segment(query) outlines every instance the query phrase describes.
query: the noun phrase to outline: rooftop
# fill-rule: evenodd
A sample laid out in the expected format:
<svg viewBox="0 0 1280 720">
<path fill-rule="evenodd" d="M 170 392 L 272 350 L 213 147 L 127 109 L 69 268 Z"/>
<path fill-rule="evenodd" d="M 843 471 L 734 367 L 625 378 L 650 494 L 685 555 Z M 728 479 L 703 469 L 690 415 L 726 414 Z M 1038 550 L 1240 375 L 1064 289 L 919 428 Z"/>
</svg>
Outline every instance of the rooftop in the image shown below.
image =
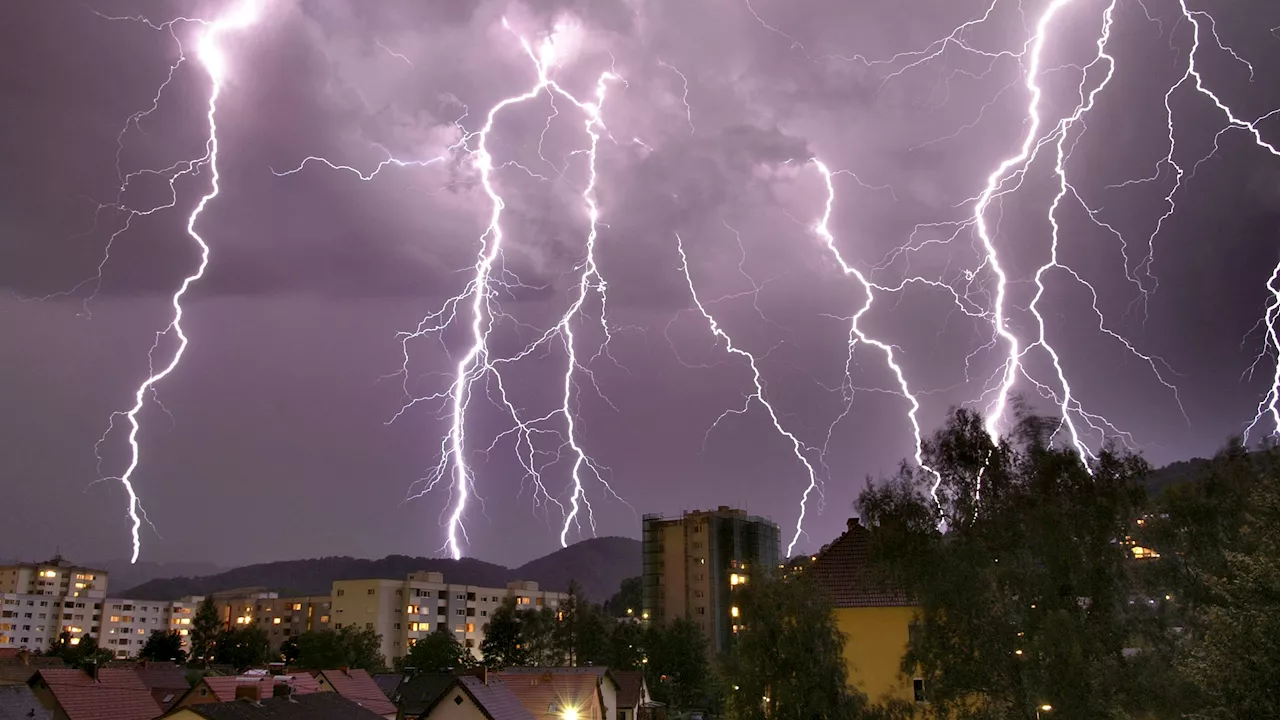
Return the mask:
<svg viewBox="0 0 1280 720">
<path fill-rule="evenodd" d="M 51 720 L 52 716 L 41 704 L 29 687 L 25 685 L 14 685 L 10 686 L 0 686 L 0 720 Z"/>
<path fill-rule="evenodd" d="M 96 680 L 88 672 L 76 669 L 43 668 L 31 682 L 35 688 L 46 687 L 69 720 L 151 720 L 161 714 L 162 710 L 133 669 L 105 668 L 98 671 Z"/>
<path fill-rule="evenodd" d="M 847 531 L 830 544 L 816 559 L 806 571 L 830 594 L 836 608 L 877 607 L 909 607 L 915 605 L 904 590 L 890 586 L 873 567 L 870 555 L 870 531 L 858 524 L 856 520 L 850 520 Z"/>
<path fill-rule="evenodd" d="M 192 705 L 180 709 L 210 720 L 379 720 L 381 715 L 335 693 L 316 693 L 307 695 L 270 698 L 256 702 L 247 700 Z"/>
</svg>

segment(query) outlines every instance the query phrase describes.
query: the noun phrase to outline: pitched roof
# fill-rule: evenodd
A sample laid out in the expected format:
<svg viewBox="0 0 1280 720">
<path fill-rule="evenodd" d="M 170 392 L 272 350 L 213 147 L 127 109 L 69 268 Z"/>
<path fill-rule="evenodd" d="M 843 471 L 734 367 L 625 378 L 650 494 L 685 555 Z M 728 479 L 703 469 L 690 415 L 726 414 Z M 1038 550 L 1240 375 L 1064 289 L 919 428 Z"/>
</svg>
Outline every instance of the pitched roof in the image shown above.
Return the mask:
<svg viewBox="0 0 1280 720">
<path fill-rule="evenodd" d="M 599 674 L 592 672 L 553 672 L 549 669 L 544 669 L 540 672 L 522 668 L 514 672 L 502 671 L 496 675 L 504 681 L 507 688 L 535 718 L 561 718 L 565 707 L 577 708 L 580 717 L 587 719 L 601 717 L 599 686 Z"/>
<path fill-rule="evenodd" d="M 535 720 L 530 712 L 501 678 L 490 675 L 487 681 L 475 676 L 460 676 L 455 686 L 465 691 L 476 705 L 489 720 Z"/>
<path fill-rule="evenodd" d="M 643 699 L 643 673 L 639 671 L 610 671 L 618 685 L 617 702 L 619 708 L 636 708 Z"/>
<path fill-rule="evenodd" d="M 820 554 L 807 571 L 831 596 L 836 608 L 879 607 L 908 607 L 915 604 L 904 590 L 890 586 L 873 567 L 870 552 L 870 531 L 851 520 L 848 530 L 834 541 Z"/>
<path fill-rule="evenodd" d="M 395 707 L 386 697 L 367 671 L 359 669 L 337 670 L 322 670 L 318 679 L 322 678 L 340 695 L 352 700 L 380 715 L 393 715 L 397 712 Z"/>
<path fill-rule="evenodd" d="M 407 715 L 425 715 L 448 690 L 453 686 L 455 678 L 452 674 L 432 673 L 425 673 L 408 678 L 400 688 L 398 706 Z"/>
<path fill-rule="evenodd" d="M 70 720 L 151 720 L 163 712 L 147 688 L 132 669 L 104 668 L 99 670 L 97 681 L 83 670 L 47 668 L 41 670 L 31 682 L 42 682 L 47 685 L 55 700 Z"/>
<path fill-rule="evenodd" d="M 290 685 L 294 694 L 308 694 L 318 692 L 319 686 L 315 679 L 304 672 L 297 675 L 279 676 L 263 675 L 215 676 L 209 675 L 204 677 L 196 686 L 203 684 L 207 686 L 219 702 L 228 702 L 236 699 L 236 688 L 245 685 L 257 685 L 259 697 L 273 697 L 275 684 Z"/>
<path fill-rule="evenodd" d="M 548 673 L 563 674 L 591 675 L 602 679 L 606 678 L 618 688 L 619 683 L 612 670 L 603 666 L 576 666 L 574 667 L 511 667 L 505 668 L 500 672 L 512 674 L 544 674 Z"/>
<path fill-rule="evenodd" d="M 270 698 L 257 702 L 242 700 L 227 702 L 201 704 L 180 708 L 210 720 L 380 720 L 380 715 L 358 704 L 335 693 L 315 693 L 306 695 Z"/>
<path fill-rule="evenodd" d="M 0 720 L 51 720 L 52 716 L 41 704 L 29 687 L 25 685 L 0 686 Z"/>
<path fill-rule="evenodd" d="M 373 680 L 379 687 L 387 698 L 394 703 L 402 686 L 407 679 L 406 675 L 395 673 L 377 673 L 372 675 Z"/>
<path fill-rule="evenodd" d="M 146 687 L 153 689 L 178 690 L 185 691 L 191 686 L 187 680 L 185 669 L 174 664 L 162 663 L 144 663 L 134 667 L 134 672 Z"/>
</svg>

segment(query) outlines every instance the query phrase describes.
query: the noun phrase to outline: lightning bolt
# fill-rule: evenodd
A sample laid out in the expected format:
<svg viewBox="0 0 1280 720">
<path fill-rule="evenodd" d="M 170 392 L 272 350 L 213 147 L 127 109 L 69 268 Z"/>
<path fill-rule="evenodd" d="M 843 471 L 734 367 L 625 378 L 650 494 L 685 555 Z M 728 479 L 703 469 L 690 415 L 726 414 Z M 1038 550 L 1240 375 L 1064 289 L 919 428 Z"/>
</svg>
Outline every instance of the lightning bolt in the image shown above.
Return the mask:
<svg viewBox="0 0 1280 720">
<path fill-rule="evenodd" d="M 811 493 L 818 488 L 818 478 L 816 470 L 806 454 L 814 451 L 783 425 L 776 410 L 767 396 L 766 386 L 754 354 L 737 346 L 701 301 L 692 278 L 687 257 L 681 236 L 676 232 L 675 237 L 684 276 L 696 309 L 707 322 L 709 329 L 718 342 L 723 341 L 727 352 L 745 359 L 751 371 L 754 391 L 746 396 L 740 408 L 725 410 L 712 424 L 708 431 L 714 430 L 723 419 L 731 415 L 743 415 L 749 411 L 753 403 L 757 403 L 765 409 L 775 430 L 790 444 L 794 455 L 804 468 L 808 477 L 808 483 L 802 495 L 795 533 L 787 549 L 789 557 L 803 529 L 807 501 Z"/>
<path fill-rule="evenodd" d="M 169 207 L 176 203 L 175 179 L 204 167 L 209 169 L 211 177 L 208 191 L 202 196 L 188 217 L 186 227 L 188 235 L 198 248 L 200 256 L 196 269 L 184 279 L 171 298 L 172 319 L 166 328 L 156 333 L 154 342 L 148 353 L 149 376 L 136 388 L 133 405 L 127 411 L 112 413 L 106 431 L 95 447 L 95 453 L 112 431 L 117 418 L 123 417 L 129 423 L 128 440 L 130 455 L 125 471 L 113 480 L 119 480 L 127 492 L 132 544 L 131 562 L 136 563 L 141 549 L 140 528 L 145 515 L 133 482 L 133 476 L 140 463 L 140 444 L 138 438 L 141 427 L 138 417 L 149 393 L 154 394 L 156 386 L 176 369 L 189 343 L 182 324 L 184 313 L 182 301 L 191 286 L 202 278 L 208 265 L 210 248 L 195 228 L 208 203 L 218 196 L 220 175 L 217 162 L 219 149 L 216 119 L 216 107 L 227 71 L 226 59 L 218 42 L 219 36 L 229 31 L 244 29 L 254 24 L 260 15 L 262 0 L 241 0 L 225 14 L 212 21 L 180 18 L 158 25 L 142 17 L 108 18 L 113 20 L 126 19 L 142 22 L 156 30 L 166 30 L 177 40 L 172 30 L 174 23 L 181 21 L 202 24 L 205 29 L 198 41 L 197 56 L 211 81 L 206 114 L 208 129 L 204 155 L 198 159 L 180 162 L 167 170 L 176 172 L 168 178 L 173 201 L 147 211 L 126 210 L 130 219 Z M 156 109 L 160 95 L 185 57 L 180 51 L 179 60 L 171 67 L 167 78 L 157 91 L 151 107 L 130 117 L 118 137 L 118 144 L 122 145 L 125 130 Z M 173 332 L 179 342 L 168 362 L 157 370 L 153 359 L 162 339 Z M 131 178 L 148 171 L 139 171 L 122 177 L 119 195 L 123 193 Z M 107 254 L 99 266 L 97 279 L 99 283 L 110 245 Z M 124 229 L 112 235 L 112 241 L 129 226 L 127 221 Z"/>
<path fill-rule="evenodd" d="M 609 83 L 622 80 L 613 70 L 599 74 L 592 100 L 580 100 L 551 77 L 557 63 L 555 37 L 548 37 L 537 50 L 503 18 L 503 27 L 514 36 L 536 71 L 536 80 L 525 92 L 502 99 L 490 108 L 481 129 L 462 133 L 462 138 L 440 156 L 426 160 L 404 160 L 389 156 L 369 172 L 313 155 L 291 170 L 274 173 L 279 176 L 295 174 L 314 161 L 369 182 L 387 167 L 423 167 L 449 161 L 459 149 L 474 167 L 491 208 L 488 225 L 479 238 L 480 250 L 465 289 L 425 316 L 415 329 L 400 334 L 404 360 L 400 372 L 407 401 L 389 422 L 393 422 L 420 403 L 434 403 L 448 417 L 448 430 L 442 439 L 437 462 L 417 484 L 422 487 L 409 498 L 420 497 L 444 483 L 451 493 L 445 521 L 447 539 L 442 550 L 460 559 L 467 537 L 464 519 L 471 498 L 475 493 L 475 474 L 468 461 L 470 444 L 465 423 L 473 399 L 483 394 L 511 419 L 511 428 L 497 434 L 484 452 L 487 456 L 500 442 L 513 437 L 516 454 L 534 490 L 535 500 L 558 506 L 565 516 L 559 540 L 567 546 L 569 532 L 581 526 L 582 514 L 595 532 L 595 518 L 584 486 L 589 479 L 598 482 L 610 496 L 622 501 L 606 481 L 607 468 L 591 458 L 581 443 L 577 406 L 583 379 L 606 402 L 591 367 L 601 357 L 613 361 L 607 347 L 612 337 L 607 320 L 606 286 L 595 257 L 601 222 L 596 194 L 598 146 L 605 130 L 601 114 Z M 504 110 L 546 95 L 553 106 L 546 128 L 559 113 L 555 98 L 566 100 L 584 114 L 588 148 L 570 154 L 586 154 L 588 178 L 581 196 L 588 223 L 584 259 L 578 264 L 574 301 L 556 323 L 513 355 L 501 356 L 489 346 L 500 322 L 527 329 L 503 311 L 499 297 L 529 287 L 505 265 L 502 218 L 506 203 L 496 184 L 496 171 L 509 166 L 543 182 L 552 180 L 514 161 L 497 165 L 489 147 L 494 125 Z M 510 398 L 502 369 L 558 345 L 567 354 L 560 406 L 547 414 L 529 418 Z M 449 328 L 466 321 L 470 342 L 467 351 L 456 361 L 448 389 L 417 395 L 409 386 L 410 343 L 418 338 L 438 337 Z M 601 305 L 597 322 L 605 340 L 588 356 L 583 355 L 574 322 L 586 316 L 585 306 L 595 296 Z M 570 467 L 568 499 L 563 503 L 544 485 L 543 472 L 568 454 Z M 539 439 L 547 436 L 557 443 L 554 450 L 541 449 Z M 540 159 L 556 168 L 541 152 L 539 142 Z M 568 168 L 556 172 L 559 180 Z"/>
</svg>

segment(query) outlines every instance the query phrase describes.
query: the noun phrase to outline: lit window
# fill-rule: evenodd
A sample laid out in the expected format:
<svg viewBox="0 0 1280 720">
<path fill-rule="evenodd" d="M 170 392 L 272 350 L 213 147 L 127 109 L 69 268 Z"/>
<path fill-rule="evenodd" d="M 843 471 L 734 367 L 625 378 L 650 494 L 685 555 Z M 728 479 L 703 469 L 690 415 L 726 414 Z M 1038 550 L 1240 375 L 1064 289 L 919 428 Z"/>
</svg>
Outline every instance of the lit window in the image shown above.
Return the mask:
<svg viewBox="0 0 1280 720">
<path fill-rule="evenodd" d="M 272 624 L 277 625 L 281 624 L 281 618 L 279 617 L 274 617 L 272 620 Z"/>
<path fill-rule="evenodd" d="M 328 623 L 329 621 L 329 616 L 327 615 L 322 615 L 320 619 L 321 624 L 322 623 Z"/>
<path fill-rule="evenodd" d="M 475 627 L 474 623 L 467 623 L 466 626 L 466 632 L 471 633 L 475 632 Z"/>
<path fill-rule="evenodd" d="M 294 603 L 292 607 L 293 611 L 300 611 L 302 608 L 302 604 L 300 603 Z"/>
<path fill-rule="evenodd" d="M 114 615 L 110 617 L 110 622 L 120 622 L 121 618 L 119 616 Z"/>
<path fill-rule="evenodd" d="M 419 614 L 419 605 L 408 605 L 406 609 L 406 613 L 411 615 L 415 614 Z"/>
<path fill-rule="evenodd" d="M 731 616 L 735 618 L 739 617 L 740 613 L 739 608 L 733 605 L 730 610 Z"/>
</svg>

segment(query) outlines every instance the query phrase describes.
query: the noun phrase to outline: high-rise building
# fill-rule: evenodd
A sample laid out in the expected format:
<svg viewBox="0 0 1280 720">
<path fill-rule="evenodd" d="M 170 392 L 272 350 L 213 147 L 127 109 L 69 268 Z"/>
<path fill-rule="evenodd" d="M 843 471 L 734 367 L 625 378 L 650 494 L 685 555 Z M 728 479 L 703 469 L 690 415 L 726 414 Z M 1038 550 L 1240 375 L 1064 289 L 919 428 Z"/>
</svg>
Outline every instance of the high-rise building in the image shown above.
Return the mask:
<svg viewBox="0 0 1280 720">
<path fill-rule="evenodd" d="M 97 635 L 100 646 L 111 651 L 120 659 L 136 656 L 152 633 L 157 630 L 176 632 L 181 638 L 183 649 L 190 652 L 190 632 L 195 610 L 201 598 L 185 598 L 179 601 L 163 601 L 108 598 L 104 603 L 105 610 L 100 631 Z"/>
<path fill-rule="evenodd" d="M 505 589 L 446 583 L 440 572 L 416 572 L 401 580 L 376 579 L 334 581 L 333 587 L 331 626 L 337 631 L 347 626 L 373 630 L 382 636 L 381 652 L 388 662 L 405 654 L 417 640 L 443 627 L 480 659 L 480 648 L 489 619 L 506 598 L 511 597 L 520 608 L 557 607 L 568 599 L 567 593 L 540 590 L 537 582 L 515 581 L 508 583 Z"/>
<path fill-rule="evenodd" d="M 72 634 L 75 642 L 86 633 L 99 637 L 102 618 L 102 604 L 106 594 L 108 575 L 105 571 L 75 565 L 59 555 L 47 562 L 0 566 L 0 647 L 45 650 L 64 631 Z"/>
<path fill-rule="evenodd" d="M 670 519 L 657 514 L 643 517 L 643 619 L 651 622 L 687 616 L 696 622 L 717 652 L 725 650 L 742 619 L 735 598 L 738 587 L 747 583 L 754 573 L 772 570 L 778 566 L 780 553 L 780 528 L 771 521 L 724 505 L 715 510 L 690 512 Z"/>
</svg>

